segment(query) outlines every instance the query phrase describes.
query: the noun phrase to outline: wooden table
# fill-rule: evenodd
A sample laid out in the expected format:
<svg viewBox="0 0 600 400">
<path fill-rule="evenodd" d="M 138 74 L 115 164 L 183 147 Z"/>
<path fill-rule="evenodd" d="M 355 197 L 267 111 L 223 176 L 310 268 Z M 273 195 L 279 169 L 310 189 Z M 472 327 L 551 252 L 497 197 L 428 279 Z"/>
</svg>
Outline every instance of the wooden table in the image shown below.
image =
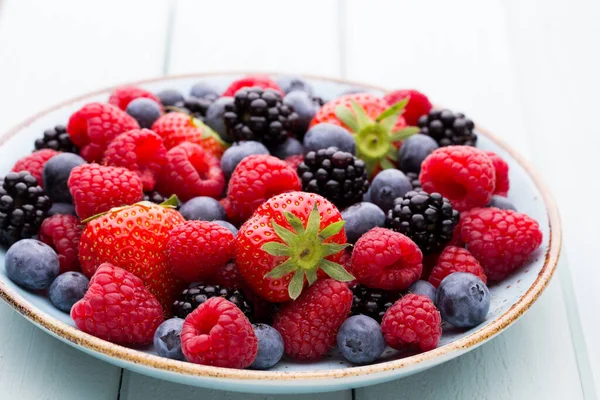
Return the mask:
<svg viewBox="0 0 600 400">
<path fill-rule="evenodd" d="M 595 339 L 600 326 L 596 312 L 600 271 L 594 261 L 599 219 L 594 195 L 600 193 L 600 181 L 592 164 L 600 143 L 597 126 L 600 59 L 593 39 L 600 37 L 600 3 L 596 0 L 499 0 L 411 1 L 307 0 L 291 2 L 274 0 L 152 1 L 0 0 L 0 131 L 4 131 L 31 114 L 60 101 L 88 91 L 125 82 L 171 74 L 231 70 L 280 71 L 338 77 L 395 88 L 416 86 L 436 102 L 466 112 L 482 125 L 495 131 L 532 160 L 552 187 L 562 213 L 567 245 L 558 273 L 542 297 L 524 317 L 498 338 L 459 359 L 403 380 L 364 389 L 296 398 L 359 399 L 595 399 L 600 382 L 600 342 Z M 182 386 L 131 373 L 92 358 L 48 336 L 2 303 L 0 307 L 0 399 L 103 399 L 261 399 L 275 396 L 245 395 Z"/>
</svg>

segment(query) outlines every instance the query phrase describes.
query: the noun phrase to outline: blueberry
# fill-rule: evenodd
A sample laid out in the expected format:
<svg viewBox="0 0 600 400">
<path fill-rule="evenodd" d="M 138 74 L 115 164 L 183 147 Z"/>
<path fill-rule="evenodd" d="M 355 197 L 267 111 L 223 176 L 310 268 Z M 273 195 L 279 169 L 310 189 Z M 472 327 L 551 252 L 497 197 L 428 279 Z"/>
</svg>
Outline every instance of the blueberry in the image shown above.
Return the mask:
<svg viewBox="0 0 600 400">
<path fill-rule="evenodd" d="M 57 214 L 66 215 L 70 215 L 77 216 L 75 210 L 74 206 L 70 203 L 53 203 L 51 207 L 48 212 L 48 216 L 52 216 Z"/>
<path fill-rule="evenodd" d="M 349 244 L 350 243 L 355 243 L 361 236 L 374 227 L 383 227 L 385 223 L 386 219 L 385 213 L 375 204 L 366 202 L 361 202 L 351 206 L 342 211 L 342 217 L 345 222 L 344 226 Z"/>
<path fill-rule="evenodd" d="M 216 220 L 213 222 L 229 230 L 234 236 L 234 237 L 237 236 L 238 230 L 234 225 L 226 221 L 220 220 Z"/>
<path fill-rule="evenodd" d="M 290 137 L 283 143 L 271 149 L 271 153 L 272 155 L 281 159 L 286 159 L 287 157 L 304 153 L 304 148 L 301 142 L 294 138 Z"/>
<path fill-rule="evenodd" d="M 295 90 L 286 95 L 283 100 L 284 104 L 290 105 L 298 115 L 298 126 L 297 135 L 304 135 L 307 131 L 311 122 L 319 107 L 308 93 L 301 91 Z"/>
<path fill-rule="evenodd" d="M 25 239 L 17 242 L 10 247 L 6 253 L 5 258 L 5 267 L 7 276 L 14 282 L 25 289 L 36 290 L 48 288 L 58 275 L 59 271 L 59 260 L 55 251 L 49 246 L 35 239 Z"/>
<path fill-rule="evenodd" d="M 371 188 L 370 186 L 366 193 L 364 193 L 363 198 L 363 202 L 372 202 L 371 199 Z"/>
<path fill-rule="evenodd" d="M 162 322 L 156 330 L 154 334 L 153 345 L 154 343 L 155 350 L 159 356 L 181 361 L 185 360 L 185 358 L 181 348 L 181 341 L 180 336 L 184 321 L 182 318 L 172 318 Z"/>
<path fill-rule="evenodd" d="M 300 77 L 296 76 L 283 76 L 276 79 L 277 83 L 283 91 L 287 94 L 294 91 L 301 91 L 306 93 L 309 95 L 313 95 L 313 90 L 310 84 Z"/>
<path fill-rule="evenodd" d="M 176 103 L 184 101 L 184 96 L 178 90 L 172 89 L 166 89 L 157 93 L 157 96 L 160 100 L 163 106 L 167 107 L 168 106 L 175 106 Z"/>
<path fill-rule="evenodd" d="M 428 297 L 435 303 L 436 299 L 436 294 L 437 290 L 432 284 L 427 281 L 421 280 L 417 280 L 408 288 L 408 292 L 413 294 L 420 295 L 424 295 Z"/>
<path fill-rule="evenodd" d="M 436 141 L 432 137 L 422 134 L 415 134 L 404 141 L 398 153 L 398 168 L 405 172 L 412 172 L 419 173 L 420 171 L 423 160 L 432 152 L 439 147 Z"/>
<path fill-rule="evenodd" d="M 488 288 L 479 278 L 472 274 L 461 272 L 457 272 L 449 275 L 443 279 L 438 288 L 436 299 L 436 304 L 444 321 L 460 328 L 470 328 L 479 324 L 485 320 L 490 307 L 490 294 Z"/>
<path fill-rule="evenodd" d="M 252 325 L 258 340 L 258 352 L 256 358 L 249 368 L 263 370 L 270 368 L 279 362 L 283 355 L 284 349 L 284 343 L 281 335 L 277 330 L 270 326 L 265 324 L 260 323 Z"/>
<path fill-rule="evenodd" d="M 383 352 L 385 348 L 385 341 L 379 324 L 373 318 L 363 315 L 356 315 L 347 319 L 340 328 L 337 335 L 337 345 L 343 356 L 349 361 L 355 364 L 366 364 L 374 362 Z"/>
<path fill-rule="evenodd" d="M 162 112 L 160 106 L 154 100 L 146 98 L 138 98 L 133 100 L 127 105 L 126 110 L 127 114 L 128 114 L 137 120 L 141 128 L 145 128 L 150 129 L 156 120 L 161 116 Z"/>
<path fill-rule="evenodd" d="M 67 183 L 72 169 L 79 165 L 85 164 L 85 160 L 81 157 L 72 153 L 61 153 L 48 160 L 44 166 L 42 176 L 44 187 L 48 195 L 53 202 L 72 203 L 72 196 L 69 190 Z"/>
<path fill-rule="evenodd" d="M 204 122 L 218 134 L 224 140 L 231 143 L 233 140 L 228 134 L 226 127 L 223 120 L 223 115 L 225 111 L 225 105 L 233 103 L 233 97 L 220 97 L 211 104 L 207 110 Z"/>
<path fill-rule="evenodd" d="M 207 221 L 222 220 L 226 220 L 226 212 L 222 205 L 216 200 L 210 197 L 200 196 L 191 199 L 183 204 L 180 208 L 181 215 L 187 220 L 202 220 Z"/>
<path fill-rule="evenodd" d="M 215 97 L 219 97 L 220 93 L 212 86 L 204 82 L 200 82 L 193 85 L 190 91 L 190 96 L 200 98 L 202 98 L 208 95 L 211 95 Z"/>
<path fill-rule="evenodd" d="M 314 151 L 331 147 L 336 147 L 342 151 L 348 152 L 354 155 L 356 154 L 356 144 L 353 136 L 345 129 L 337 125 L 326 123 L 322 123 L 316 125 L 309 129 L 304 138 L 303 143 L 305 148 L 305 152 Z"/>
<path fill-rule="evenodd" d="M 78 301 L 83 298 L 88 288 L 89 280 L 85 275 L 79 272 L 69 271 L 58 276 L 52 283 L 49 289 L 49 298 L 54 305 L 63 312 L 70 313 L 72 306 Z"/>
<path fill-rule="evenodd" d="M 501 196 L 497 195 L 493 195 L 490 201 L 487 206 L 488 207 L 495 207 L 500 209 L 516 211 L 516 207 L 514 205 L 508 198 Z"/>
<path fill-rule="evenodd" d="M 241 161 L 244 158 L 250 155 L 263 154 L 269 155 L 269 151 L 262 143 L 254 141 L 247 141 L 243 142 L 235 143 L 224 152 L 221 159 L 221 168 L 227 179 L 229 179 L 235 168 Z"/>
<path fill-rule="evenodd" d="M 371 201 L 382 209 L 386 213 L 393 207 L 393 203 L 396 198 L 405 196 L 404 195 L 413 189 L 410 181 L 403 172 L 395 169 L 387 169 L 376 175 L 371 184 Z"/>
</svg>

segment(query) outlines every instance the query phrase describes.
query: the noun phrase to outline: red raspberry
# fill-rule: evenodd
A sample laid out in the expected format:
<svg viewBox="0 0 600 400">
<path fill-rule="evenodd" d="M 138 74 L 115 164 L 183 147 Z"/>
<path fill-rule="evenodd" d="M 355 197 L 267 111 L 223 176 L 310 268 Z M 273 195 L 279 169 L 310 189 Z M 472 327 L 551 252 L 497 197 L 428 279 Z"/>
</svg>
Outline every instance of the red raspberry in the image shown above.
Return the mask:
<svg viewBox="0 0 600 400">
<path fill-rule="evenodd" d="M 129 103 L 133 100 L 139 98 L 147 98 L 155 101 L 162 109 L 162 105 L 160 99 L 154 94 L 144 89 L 138 87 L 132 86 L 123 86 L 115 89 L 111 94 L 109 98 L 108 103 L 113 105 L 125 111 Z"/>
<path fill-rule="evenodd" d="M 215 274 L 217 270 L 233 258 L 234 250 L 234 236 L 229 230 L 213 222 L 192 220 L 178 225 L 170 232 L 166 248 L 168 265 L 174 275 L 188 282 L 201 281 L 209 278 Z"/>
<path fill-rule="evenodd" d="M 134 129 L 139 129 L 139 125 L 135 119 L 117 107 L 109 104 L 97 103 L 89 103 L 73 114 L 71 116 L 68 123 L 67 131 L 73 143 L 80 148 L 80 154 L 87 162 L 98 162 L 101 160 L 105 150 L 108 145 L 115 137 L 124 132 Z"/>
<path fill-rule="evenodd" d="M 79 243 L 83 228 L 76 216 L 56 214 L 44 220 L 40 228 L 39 235 L 39 239 L 50 246 L 57 252 L 60 264 L 60 274 L 69 271 L 77 271 L 81 270 L 78 255 Z"/>
<path fill-rule="evenodd" d="M 358 282 L 372 288 L 377 288 L 387 290 L 405 290 L 420 277 L 422 270 L 422 263 L 423 259 L 422 252 L 412 240 L 403 234 L 384 228 L 373 228 L 365 234 L 356 242 L 352 256 L 352 272 Z"/>
<path fill-rule="evenodd" d="M 37 181 L 39 186 L 43 187 L 43 181 L 42 176 L 43 172 L 43 168 L 46 162 L 51 158 L 60 153 L 51 149 L 41 149 L 43 150 L 36 151 L 22 158 L 15 163 L 11 171 L 17 172 L 24 171 L 28 171 L 31 175 L 35 177 Z"/>
<path fill-rule="evenodd" d="M 461 215 L 460 232 L 462 240 L 466 243 L 468 249 L 480 263 L 490 281 L 497 281 L 503 279 L 526 262 L 531 254 L 541 245 L 543 236 L 538 223 L 527 215 L 510 210 L 503 210 L 493 207 L 474 209 Z"/>
<path fill-rule="evenodd" d="M 247 220 L 260 205 L 273 196 L 290 191 L 297 191 L 301 190 L 301 183 L 295 170 L 289 166 L 286 162 L 269 155 L 252 155 L 243 159 L 234 170 L 229 183 L 227 196 L 230 200 L 234 210 L 242 220 Z"/>
<path fill-rule="evenodd" d="M 297 170 L 297 168 L 304 160 L 304 155 L 300 154 L 296 155 L 294 155 L 287 157 L 284 161 L 291 167 L 295 170 Z"/>
<path fill-rule="evenodd" d="M 159 176 L 157 184 L 158 191 L 166 195 L 175 194 L 184 202 L 194 197 L 203 196 L 218 198 L 222 195 L 225 185 L 225 177 L 220 167 L 220 163 L 219 159 L 198 145 L 193 143 L 184 142 L 179 145 L 174 147 L 167 152 L 167 163 Z"/>
<path fill-rule="evenodd" d="M 131 273 L 107 263 L 100 265 L 89 283 L 88 290 L 83 299 L 74 304 L 71 310 L 71 316 L 78 328 L 85 332 L 113 343 L 127 345 L 142 345 L 151 343 L 156 329 L 163 322 L 163 314 L 161 306 L 157 299 L 148 291 L 141 280 Z"/>
<path fill-rule="evenodd" d="M 213 278 L 212 281 L 213 282 L 224 287 L 236 289 L 241 289 L 245 287 L 244 281 L 234 261 L 230 261 L 221 267 L 217 269 Z"/>
<path fill-rule="evenodd" d="M 69 177 L 68 186 L 72 196 L 77 215 L 83 220 L 95 215 L 109 210 L 114 207 L 118 207 L 135 203 L 142 200 L 143 196 L 142 183 L 138 175 L 124 168 L 108 166 L 103 166 L 96 164 L 84 164 L 73 168 Z"/>
<path fill-rule="evenodd" d="M 405 108 L 404 112 L 402 115 L 406 121 L 407 125 L 416 126 L 419 118 L 423 115 L 427 115 L 432 108 L 432 105 L 428 98 L 422 93 L 413 89 L 405 89 L 403 90 L 396 90 L 388 93 L 384 96 L 384 100 L 391 106 L 397 103 L 402 99 L 409 98 L 409 101 Z"/>
<path fill-rule="evenodd" d="M 496 175 L 494 194 L 506 197 L 508 193 L 510 185 L 509 182 L 509 167 L 507 163 L 499 156 L 495 153 L 491 151 L 487 151 L 485 152 L 491 160 L 493 164 L 495 171 L 495 177 Z"/>
<path fill-rule="evenodd" d="M 485 283 L 487 283 L 487 278 L 483 269 L 475 257 L 466 249 L 453 246 L 448 246 L 442 252 L 436 265 L 431 272 L 428 281 L 437 288 L 442 280 L 447 276 L 456 272 L 463 272 L 470 273 L 476 276 Z"/>
<path fill-rule="evenodd" d="M 428 351 L 436 348 L 439 343 L 442 334 L 440 314 L 431 300 L 426 296 L 422 295 L 408 294 L 396 302 L 393 306 L 388 309 L 383 318 L 381 326 L 385 341 L 391 347 L 398 350 L 404 350 L 412 347 L 416 347 L 422 351 Z"/>
<path fill-rule="evenodd" d="M 286 95 L 276 82 L 267 76 L 257 75 L 255 76 L 247 76 L 241 79 L 239 79 L 231 83 L 223 93 L 222 96 L 234 96 L 236 92 L 240 89 L 244 87 L 259 87 L 264 89 L 269 88 L 279 92 L 282 96 Z"/>
<path fill-rule="evenodd" d="M 160 136 L 148 129 L 136 129 L 124 133 L 118 136 L 109 144 L 104 156 L 104 164 L 112 166 L 123 167 L 137 173 L 140 177 L 143 185 L 144 191 L 152 191 L 155 185 L 158 174 L 167 162 L 166 155 L 167 151 Z"/>
<path fill-rule="evenodd" d="M 482 150 L 469 146 L 447 146 L 435 150 L 424 160 L 421 167 L 420 180 L 424 191 L 431 193 L 437 192 L 449 199 L 455 209 L 462 212 L 475 207 L 482 207 L 488 204 L 494 191 L 494 187 L 496 178 L 493 164 L 489 157 Z"/>
<path fill-rule="evenodd" d="M 180 334 L 182 350 L 188 361 L 199 364 L 230 368 L 246 368 L 255 360 L 258 349 L 258 341 L 251 324 L 242 311 L 229 301 L 220 297 L 212 297 L 202 304 L 186 317 Z"/>
<path fill-rule="evenodd" d="M 335 343 L 337 332 L 349 313 L 352 305 L 352 293 L 346 284 L 332 279 L 324 279 L 316 282 L 300 295 L 298 299 L 290 303 L 286 303 L 275 318 L 273 326 L 282 335 L 286 354 L 298 361 L 316 361 L 322 358 Z"/>
<path fill-rule="evenodd" d="M 232 204 L 229 198 L 226 197 L 219 200 L 219 201 L 225 210 L 225 211 L 227 215 L 227 220 L 233 224 L 238 227 L 244 222 L 236 212 L 233 208 Z"/>
</svg>

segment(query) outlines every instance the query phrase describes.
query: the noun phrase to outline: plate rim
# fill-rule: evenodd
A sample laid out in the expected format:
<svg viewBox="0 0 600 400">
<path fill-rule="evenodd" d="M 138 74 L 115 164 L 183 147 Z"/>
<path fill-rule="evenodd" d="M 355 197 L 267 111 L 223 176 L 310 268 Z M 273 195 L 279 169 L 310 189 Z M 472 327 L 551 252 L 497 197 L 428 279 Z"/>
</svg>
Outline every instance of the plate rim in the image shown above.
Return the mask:
<svg viewBox="0 0 600 400">
<path fill-rule="evenodd" d="M 508 153 L 527 173 L 541 194 L 548 218 L 549 228 L 549 243 L 543 266 L 534 282 L 513 306 L 487 325 L 460 339 L 430 351 L 399 359 L 366 366 L 316 371 L 261 371 L 207 366 L 169 359 L 105 341 L 70 326 L 31 305 L 20 295 L 0 281 L 0 297 L 27 319 L 60 338 L 95 353 L 127 363 L 132 363 L 157 370 L 180 373 L 191 377 L 245 380 L 284 381 L 299 379 L 321 379 L 357 377 L 393 371 L 420 364 L 444 356 L 448 359 L 453 358 L 452 353 L 465 351 L 478 346 L 496 335 L 513 323 L 529 309 L 545 289 L 555 272 L 562 248 L 562 233 L 560 217 L 554 200 L 547 187 L 530 163 L 498 137 L 489 131 L 477 125 L 478 132 L 483 134 Z M 6 141 L 40 118 L 56 110 L 93 96 L 102 94 L 122 85 L 140 85 L 174 79 L 208 78 L 217 76 L 252 75 L 284 76 L 288 74 L 276 72 L 227 71 L 170 75 L 136 81 L 131 81 L 84 94 L 59 103 L 33 115 L 0 136 L 0 146 L 4 145 Z M 386 92 L 389 90 L 373 85 L 343 79 L 307 74 L 289 74 L 306 78 L 362 87 L 366 89 Z"/>
</svg>

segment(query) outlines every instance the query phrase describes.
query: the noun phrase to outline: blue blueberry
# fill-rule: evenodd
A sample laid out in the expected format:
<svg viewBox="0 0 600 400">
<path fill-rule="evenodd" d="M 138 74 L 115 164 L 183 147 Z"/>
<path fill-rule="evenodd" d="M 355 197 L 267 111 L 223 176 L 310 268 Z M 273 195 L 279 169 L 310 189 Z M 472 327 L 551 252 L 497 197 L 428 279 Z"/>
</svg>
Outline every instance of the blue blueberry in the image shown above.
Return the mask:
<svg viewBox="0 0 600 400">
<path fill-rule="evenodd" d="M 206 97 L 204 96 L 210 95 L 215 97 L 219 97 L 220 93 L 212 86 L 204 82 L 200 82 L 195 84 L 194 84 L 190 90 L 190 96 L 201 98 Z"/>
<path fill-rule="evenodd" d="M 295 90 L 286 95 L 283 100 L 284 103 L 293 107 L 294 111 L 298 114 L 298 128 L 296 132 L 297 135 L 302 136 L 306 133 L 312 120 L 319 108 L 319 107 L 307 92 Z"/>
<path fill-rule="evenodd" d="M 61 153 L 48 160 L 44 166 L 42 176 L 45 191 L 53 202 L 72 203 L 72 196 L 67 185 L 68 180 L 72 169 L 75 167 L 86 163 L 82 157 L 72 153 Z"/>
<path fill-rule="evenodd" d="M 393 207 L 393 203 L 396 198 L 405 196 L 403 195 L 412 190 L 412 185 L 410 181 L 403 172 L 395 169 L 387 169 L 376 175 L 371 184 L 371 201 L 382 209 L 386 213 Z"/>
<path fill-rule="evenodd" d="M 168 106 L 175 106 L 179 102 L 184 102 L 184 97 L 180 91 L 173 89 L 166 89 L 157 93 L 157 96 L 161 102 L 163 106 L 167 107 Z"/>
<path fill-rule="evenodd" d="M 370 186 L 366 193 L 364 193 L 363 198 L 363 202 L 372 202 L 371 199 L 371 188 Z"/>
<path fill-rule="evenodd" d="M 269 151 L 262 143 L 254 141 L 247 141 L 243 142 L 235 143 L 224 152 L 221 159 L 221 168 L 227 179 L 229 179 L 235 168 L 241 161 L 241 160 L 250 155 L 263 154 L 269 155 Z"/>
<path fill-rule="evenodd" d="M 443 279 L 439 286 L 437 291 L 436 304 L 444 321 L 460 328 L 470 328 L 479 324 L 485 320 L 490 307 L 490 294 L 488 288 L 479 278 L 472 274 L 461 272 L 457 272 L 449 275 Z"/>
<path fill-rule="evenodd" d="M 126 108 L 126 112 L 135 119 L 136 119 L 141 128 L 145 128 L 150 129 L 154 123 L 162 114 L 161 108 L 158 103 L 151 99 L 145 98 L 138 98 L 131 101 Z"/>
<path fill-rule="evenodd" d="M 294 138 L 290 137 L 283 143 L 271 149 L 271 154 L 276 157 L 282 159 L 286 159 L 287 157 L 304 153 L 304 148 L 301 142 Z"/>
<path fill-rule="evenodd" d="M 297 76 L 283 76 L 276 79 L 277 83 L 283 91 L 287 94 L 294 91 L 301 91 L 306 93 L 309 95 L 313 95 L 313 90 L 310 84 L 302 78 Z"/>
<path fill-rule="evenodd" d="M 284 350 L 284 343 L 281 335 L 277 330 L 270 326 L 265 324 L 260 323 L 258 324 L 253 324 L 254 331 L 258 340 L 258 352 L 254 362 L 253 362 L 249 368 L 263 370 L 268 369 L 277 364 L 283 356 Z"/>
<path fill-rule="evenodd" d="M 368 364 L 374 362 L 383 352 L 385 348 L 385 341 L 379 323 L 372 318 L 364 315 L 356 315 L 347 319 L 340 328 L 337 335 L 337 345 L 343 356 L 352 363 L 357 364 Z"/>
<path fill-rule="evenodd" d="M 436 141 L 432 137 L 422 134 L 415 134 L 404 141 L 398 153 L 398 168 L 404 172 L 412 172 L 419 173 L 420 171 L 423 160 L 432 152 L 439 147 Z"/>
<path fill-rule="evenodd" d="M 497 195 L 493 195 L 490 201 L 487 206 L 488 207 L 495 207 L 500 209 L 516 211 L 516 207 L 514 205 L 508 198 L 501 196 Z"/>
<path fill-rule="evenodd" d="M 430 298 L 432 302 L 436 303 L 436 296 L 437 290 L 432 284 L 427 281 L 421 280 L 417 280 L 408 288 L 408 292 L 413 294 L 420 295 L 424 295 Z"/>
<path fill-rule="evenodd" d="M 229 230 L 234 236 L 234 237 L 237 236 L 238 230 L 234 225 L 226 221 L 220 220 L 216 220 L 213 222 Z"/>
<path fill-rule="evenodd" d="M 49 298 L 54 305 L 63 312 L 70 313 L 72 306 L 78 301 L 83 298 L 88 288 L 89 280 L 85 275 L 79 272 L 70 271 L 59 275 L 52 283 L 49 289 Z"/>
<path fill-rule="evenodd" d="M 216 200 L 210 197 L 200 196 L 191 199 L 183 204 L 179 210 L 182 216 L 187 220 L 201 220 L 205 221 L 226 220 L 226 212 L 222 205 Z"/>
<path fill-rule="evenodd" d="M 155 350 L 159 356 L 181 361 L 185 360 L 185 358 L 181 348 L 181 341 L 180 336 L 184 321 L 182 318 L 171 318 L 161 323 L 155 332 L 153 342 Z"/>
<path fill-rule="evenodd" d="M 48 216 L 52 216 L 57 214 L 66 215 L 70 215 L 77 216 L 73 204 L 69 203 L 53 203 L 51 207 L 48 212 Z"/>
<path fill-rule="evenodd" d="M 233 103 L 233 97 L 220 97 L 211 104 L 207 110 L 204 122 L 218 134 L 224 140 L 229 143 L 233 142 L 233 138 L 229 136 L 223 119 L 223 115 L 225 111 L 225 105 Z"/>
<path fill-rule="evenodd" d="M 342 151 L 348 152 L 354 155 L 356 154 L 356 144 L 354 138 L 350 132 L 343 128 L 337 125 L 326 123 L 321 123 L 310 128 L 304 137 L 303 142 L 305 148 L 305 152 L 314 151 L 331 147 L 336 147 Z"/>
<path fill-rule="evenodd" d="M 6 253 L 5 258 L 5 267 L 7 276 L 14 282 L 25 289 L 36 290 L 47 289 L 58 275 L 59 271 L 59 260 L 55 251 L 49 246 L 35 239 L 25 239 L 17 242 L 10 247 Z"/>
<path fill-rule="evenodd" d="M 342 211 L 342 217 L 345 222 L 344 226 L 349 244 L 350 243 L 355 243 L 361 236 L 374 227 L 383 227 L 385 223 L 386 219 L 385 213 L 375 204 L 366 202 L 361 202 L 351 206 Z"/>
</svg>

